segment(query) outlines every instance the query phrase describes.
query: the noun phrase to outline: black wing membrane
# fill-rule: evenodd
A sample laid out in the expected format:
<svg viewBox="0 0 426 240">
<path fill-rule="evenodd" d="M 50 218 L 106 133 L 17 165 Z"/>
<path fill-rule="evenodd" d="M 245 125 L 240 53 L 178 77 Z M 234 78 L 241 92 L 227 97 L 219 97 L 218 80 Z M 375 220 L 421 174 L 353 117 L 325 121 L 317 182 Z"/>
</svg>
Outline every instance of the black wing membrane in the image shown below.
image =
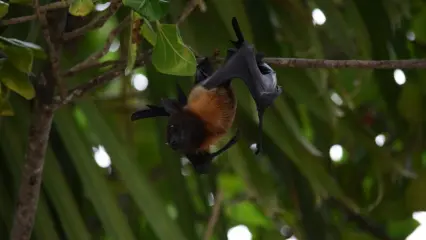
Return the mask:
<svg viewBox="0 0 426 240">
<path fill-rule="evenodd" d="M 139 110 L 135 112 L 131 115 L 131 121 L 134 121 L 147 118 L 150 118 L 162 116 L 169 116 L 169 113 L 166 112 L 164 108 L 165 107 L 161 107 L 153 105 L 147 105 L 148 109 Z"/>
<path fill-rule="evenodd" d="M 209 57 L 206 57 L 198 63 L 197 66 L 195 78 L 195 84 L 197 84 L 203 81 L 209 77 L 214 73 L 214 70 L 212 65 L 208 58 Z"/>
<path fill-rule="evenodd" d="M 170 114 L 165 110 L 164 106 L 147 105 L 148 109 L 144 109 L 134 112 L 131 116 L 131 121 L 134 121 L 142 119 L 149 118 L 165 116 L 170 116 Z M 204 58 L 197 66 L 195 77 L 195 84 L 196 84 L 204 80 L 213 74 L 214 70 L 208 58 Z M 176 84 L 176 88 L 178 97 L 178 102 L 183 106 L 187 104 L 187 97 L 183 91 L 179 84 Z"/>
<path fill-rule="evenodd" d="M 237 41 L 230 41 L 234 44 L 235 48 L 228 49 L 227 56 L 223 65 L 209 77 L 200 83 L 206 88 L 209 89 L 214 88 L 233 78 L 237 78 L 242 79 L 248 88 L 256 104 L 258 113 L 259 123 L 259 140 L 256 154 L 262 151 L 262 141 L 263 115 L 266 109 L 273 104 L 274 100 L 282 93 L 281 87 L 277 85 L 276 73 L 269 65 L 264 62 L 262 54 L 256 54 L 254 47 L 245 41 L 235 16 L 232 20 L 233 28 L 237 37 Z"/>
</svg>

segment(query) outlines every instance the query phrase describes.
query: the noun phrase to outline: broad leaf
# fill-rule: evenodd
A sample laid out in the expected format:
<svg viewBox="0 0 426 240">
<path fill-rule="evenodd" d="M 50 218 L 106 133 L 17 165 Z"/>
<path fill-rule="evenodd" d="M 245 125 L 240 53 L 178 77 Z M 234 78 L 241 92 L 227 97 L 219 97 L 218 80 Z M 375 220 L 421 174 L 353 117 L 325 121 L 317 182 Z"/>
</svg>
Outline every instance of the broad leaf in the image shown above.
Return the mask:
<svg viewBox="0 0 426 240">
<path fill-rule="evenodd" d="M 0 116 L 13 116 L 14 114 L 13 109 L 8 99 L 7 93 L 2 93 L 2 88 L 0 84 Z M 3 96 L 4 95 L 6 96 Z"/>
<path fill-rule="evenodd" d="M 406 239 L 420 224 L 415 219 L 411 218 L 407 219 L 403 220 L 390 222 L 387 227 L 388 231 L 390 235 L 394 239 Z"/>
<path fill-rule="evenodd" d="M 39 46 L 31 42 L 26 42 L 18 39 L 12 38 L 5 38 L 0 36 L 0 43 L 2 43 L 6 45 L 12 45 L 18 47 L 27 48 L 31 50 L 36 58 L 45 59 L 47 58 L 46 54 L 43 49 Z"/>
<path fill-rule="evenodd" d="M 16 4 L 27 5 L 32 5 L 33 1 L 31 0 L 10 0 L 9 2 L 12 4 Z"/>
<path fill-rule="evenodd" d="M 86 16 L 93 11 L 94 7 L 92 0 L 74 0 L 69 7 L 69 13 L 75 16 L 79 16 L 81 17 Z"/>
<path fill-rule="evenodd" d="M 25 98 L 29 100 L 33 98 L 35 95 L 35 91 L 33 86 L 30 82 L 27 74 L 23 73 L 18 70 L 8 62 L 4 62 L 4 66 L 0 71 L 0 81 L 7 87 Z"/>
<path fill-rule="evenodd" d="M 144 38 L 153 46 L 155 46 L 156 42 L 157 36 L 156 32 L 154 31 L 150 23 L 145 21 L 141 29 L 141 33 Z"/>
<path fill-rule="evenodd" d="M 260 226 L 266 227 L 270 227 L 270 223 L 266 217 L 251 203 L 247 201 L 243 201 L 243 202 L 233 205 L 229 206 L 226 210 L 226 211 L 230 218 L 236 221 L 237 222 L 244 224 Z"/>
<path fill-rule="evenodd" d="M 421 123 L 422 119 L 422 95 L 421 90 L 418 85 L 411 82 L 407 82 L 403 87 L 403 89 L 399 99 L 398 105 L 398 109 L 401 115 L 410 123 L 417 124 Z"/>
<path fill-rule="evenodd" d="M 160 19 L 164 16 L 165 16 L 168 10 L 169 5 L 169 1 L 163 0 L 123 0 L 123 4 L 131 8 L 142 16 L 146 18 L 150 21 L 155 21 Z"/>
<path fill-rule="evenodd" d="M 418 174 L 420 175 L 410 183 L 407 189 L 405 197 L 406 197 L 406 204 L 408 208 L 412 211 L 426 211 L 426 171 L 424 171 Z"/>
<path fill-rule="evenodd" d="M 2 1 L 0 1 L 0 18 L 3 18 L 8 12 L 9 4 Z"/>
<path fill-rule="evenodd" d="M 32 71 L 33 61 L 33 52 L 29 49 L 20 47 L 12 46 L 6 46 L 0 43 L 0 48 L 3 48 L 3 51 L 7 54 L 8 58 L 7 62 L 11 63 L 15 68 L 24 73 L 29 73 Z"/>
<path fill-rule="evenodd" d="M 186 46 L 184 44 L 182 40 L 178 29 L 176 25 L 172 24 L 163 24 L 157 23 L 157 27 L 158 31 L 157 36 L 157 41 L 154 48 L 152 56 L 152 63 L 160 73 L 182 76 L 194 76 L 196 69 L 196 60 L 194 55 L 190 49 Z"/>
</svg>

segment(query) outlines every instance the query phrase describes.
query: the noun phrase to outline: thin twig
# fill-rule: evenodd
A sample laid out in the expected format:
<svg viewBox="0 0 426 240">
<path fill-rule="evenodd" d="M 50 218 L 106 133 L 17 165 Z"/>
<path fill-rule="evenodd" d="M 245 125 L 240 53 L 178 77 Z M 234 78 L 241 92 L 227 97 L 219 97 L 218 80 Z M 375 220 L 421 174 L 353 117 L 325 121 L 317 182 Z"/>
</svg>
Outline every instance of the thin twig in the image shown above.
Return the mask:
<svg viewBox="0 0 426 240">
<path fill-rule="evenodd" d="M 204 0 L 189 0 L 186 5 L 179 18 L 177 22 L 175 23 L 178 25 L 185 21 L 185 20 L 194 10 L 197 6 L 199 7 L 200 11 L 205 12 L 206 10 L 206 6 L 204 2 Z"/>
<path fill-rule="evenodd" d="M 51 106 L 52 109 L 56 109 L 62 105 L 65 105 L 82 96 L 87 92 L 114 79 L 119 76 L 123 75 L 124 73 L 125 65 L 120 65 L 94 78 L 87 83 L 81 85 L 69 91 L 66 97 L 62 100 L 58 97 L 54 97 L 54 102 Z"/>
<path fill-rule="evenodd" d="M 18 17 L 9 19 L 1 20 L 0 21 L 0 25 L 10 25 L 22 23 L 34 20 L 38 19 L 37 18 L 37 14 L 33 14 L 33 15 Z M 40 11 L 41 13 L 45 13 L 45 12 L 58 9 L 66 8 L 70 5 L 65 1 L 59 1 L 61 2 L 56 2 L 44 5 L 45 6 L 40 6 Z"/>
<path fill-rule="evenodd" d="M 70 32 L 66 33 L 63 34 L 63 40 L 65 41 L 69 41 L 84 34 L 89 31 L 102 27 L 109 18 L 114 15 L 117 11 L 122 5 L 122 4 L 121 0 L 113 0 L 110 5 L 106 13 L 101 13 L 97 16 L 90 22 L 82 27 L 81 27 Z"/>
<path fill-rule="evenodd" d="M 69 70 L 63 73 L 62 72 L 62 77 L 72 77 L 81 72 L 86 70 L 95 68 L 98 69 L 105 67 L 112 66 L 120 65 L 125 64 L 125 61 L 121 60 L 107 60 L 109 61 L 99 62 L 92 62 L 85 65 L 75 70 Z"/>
<path fill-rule="evenodd" d="M 286 67 L 297 68 L 353 68 L 376 69 L 385 69 L 408 68 L 426 68 L 426 60 L 422 59 L 396 60 L 336 60 L 314 59 L 290 58 L 264 58 L 265 62 L 273 65 Z"/>
<path fill-rule="evenodd" d="M 391 238 L 383 227 L 379 226 L 375 223 L 363 216 L 353 211 L 344 204 L 342 204 L 339 200 L 332 198 L 328 200 L 331 204 L 338 208 L 344 213 L 345 213 L 349 221 L 353 222 L 362 230 L 369 233 L 373 236 L 374 236 L 378 239 L 385 240 L 392 240 L 392 238 Z"/>
<path fill-rule="evenodd" d="M 208 224 L 207 229 L 204 236 L 204 240 L 209 240 L 213 234 L 214 228 L 219 218 L 221 205 L 223 200 L 223 192 L 220 190 L 218 190 L 216 194 L 214 208 L 213 206 L 212 214 L 209 220 Z"/>
<path fill-rule="evenodd" d="M 93 54 L 83 61 L 79 63 L 74 66 L 63 75 L 65 75 L 70 74 L 67 72 L 77 72 L 82 70 L 80 69 L 87 69 L 87 66 L 93 65 L 98 62 L 97 61 L 108 53 L 109 49 L 113 42 L 115 38 L 127 25 L 130 21 L 130 16 L 127 16 L 115 29 L 111 31 L 103 48 L 103 49 Z"/>
</svg>

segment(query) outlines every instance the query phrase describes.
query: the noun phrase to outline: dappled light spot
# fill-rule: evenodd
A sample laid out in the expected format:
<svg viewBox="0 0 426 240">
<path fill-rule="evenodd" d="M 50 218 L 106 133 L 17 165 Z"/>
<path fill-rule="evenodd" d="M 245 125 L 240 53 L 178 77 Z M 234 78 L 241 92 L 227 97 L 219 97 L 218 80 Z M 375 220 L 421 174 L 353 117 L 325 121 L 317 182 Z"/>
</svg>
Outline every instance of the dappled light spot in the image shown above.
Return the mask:
<svg viewBox="0 0 426 240">
<path fill-rule="evenodd" d="M 254 143 L 250 145 L 250 148 L 254 153 L 257 149 L 257 145 L 258 144 Z"/>
<path fill-rule="evenodd" d="M 92 149 L 94 153 L 94 157 L 97 164 L 102 168 L 107 168 L 111 165 L 111 161 L 110 157 L 103 146 L 99 145 L 98 147 L 93 147 Z"/>
<path fill-rule="evenodd" d="M 412 218 L 416 220 L 421 224 L 405 239 L 408 240 L 422 240 L 426 239 L 426 212 L 414 212 L 412 216 L 414 217 Z"/>
<path fill-rule="evenodd" d="M 96 11 L 100 11 L 98 12 L 106 10 L 111 4 L 111 2 L 108 2 L 104 3 L 97 3 L 95 6 Z"/>
<path fill-rule="evenodd" d="M 319 9 L 317 8 L 312 11 L 313 24 L 316 25 L 323 25 L 326 21 L 326 17 L 322 11 Z"/>
<path fill-rule="evenodd" d="M 293 237 L 292 231 L 290 227 L 286 225 L 285 225 L 280 228 L 280 233 L 283 237 L 284 236 L 285 239 L 291 239 L 292 235 Z"/>
<path fill-rule="evenodd" d="M 386 136 L 384 134 L 380 134 L 375 137 L 375 141 L 376 145 L 380 146 L 380 147 L 384 145 L 386 141 Z"/>
<path fill-rule="evenodd" d="M 340 106 L 341 105 L 343 104 L 343 101 L 339 94 L 338 94 L 335 92 L 333 92 L 330 97 L 332 101 L 336 104 Z"/>
<path fill-rule="evenodd" d="M 406 36 L 409 41 L 414 41 L 416 38 L 415 33 L 411 31 L 407 32 Z"/>
<path fill-rule="evenodd" d="M 148 84 L 148 80 L 146 76 L 142 74 L 134 74 L 131 81 L 134 88 L 138 91 L 143 91 L 147 88 Z"/>
<path fill-rule="evenodd" d="M 335 144 L 330 148 L 329 153 L 331 160 L 337 162 L 342 160 L 343 156 L 343 149 L 341 145 L 337 144 Z"/>
<path fill-rule="evenodd" d="M 394 72 L 394 78 L 395 82 L 399 85 L 403 85 L 406 81 L 406 77 L 404 73 L 401 69 L 395 69 Z"/>
<path fill-rule="evenodd" d="M 190 175 L 190 171 L 189 170 L 186 166 L 187 165 L 190 163 L 188 159 L 189 158 L 183 157 L 181 157 L 181 174 L 184 176 L 188 176 Z"/>
<path fill-rule="evenodd" d="M 239 225 L 229 229 L 227 235 L 228 240 L 250 240 L 252 239 L 252 235 L 247 226 L 243 225 Z"/>
<path fill-rule="evenodd" d="M 118 40 L 114 40 L 109 49 L 109 52 L 115 52 L 119 49 L 120 45 L 120 42 Z"/>
<path fill-rule="evenodd" d="M 178 212 L 176 208 L 173 204 L 169 204 L 166 206 L 166 210 L 169 215 L 172 219 L 176 219 L 178 216 Z"/>
<path fill-rule="evenodd" d="M 210 192 L 208 196 L 208 202 L 209 206 L 213 206 L 214 204 L 215 199 L 214 194 Z"/>
</svg>

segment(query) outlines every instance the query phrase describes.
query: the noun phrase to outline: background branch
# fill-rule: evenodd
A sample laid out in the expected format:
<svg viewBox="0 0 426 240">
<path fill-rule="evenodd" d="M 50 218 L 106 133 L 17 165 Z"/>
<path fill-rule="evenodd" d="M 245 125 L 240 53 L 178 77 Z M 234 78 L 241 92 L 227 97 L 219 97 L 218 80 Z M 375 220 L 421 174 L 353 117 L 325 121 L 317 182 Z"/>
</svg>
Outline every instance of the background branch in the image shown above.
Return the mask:
<svg viewBox="0 0 426 240">
<path fill-rule="evenodd" d="M 58 86 L 61 97 L 64 97 L 65 95 L 66 90 L 59 74 L 59 68 L 60 60 L 58 52 L 51 38 L 49 27 L 46 16 L 46 12 L 41 12 L 39 4 L 39 0 L 34 0 L 34 6 L 36 13 L 37 16 L 40 23 L 44 38 L 48 47 L 48 51 L 50 62 L 52 66 L 51 72 L 52 71 L 53 78 L 57 86 Z"/>
<path fill-rule="evenodd" d="M 204 0 L 189 0 L 186 5 L 179 18 L 177 22 L 175 23 L 178 25 L 185 21 L 186 18 L 190 15 L 192 11 L 194 11 L 197 6 L 199 7 L 200 11 L 205 12 L 206 10 L 206 6 L 204 2 Z"/>
<path fill-rule="evenodd" d="M 207 229 L 204 236 L 204 240 L 209 240 L 213 234 L 214 228 L 219 218 L 221 205 L 223 200 L 223 192 L 220 190 L 218 190 L 215 197 L 215 203 L 212 212 L 212 214 L 209 220 L 208 224 Z"/>
<path fill-rule="evenodd" d="M 125 65 L 120 65 L 94 78 L 88 82 L 77 87 L 69 91 L 66 97 L 62 100 L 58 97 L 54 97 L 54 102 L 51 107 L 52 109 L 56 109 L 62 105 L 65 105 L 82 96 L 87 92 L 114 79 L 119 76 L 123 74 L 126 67 Z"/>
<path fill-rule="evenodd" d="M 422 59 L 396 60 L 337 60 L 315 59 L 291 58 L 270 58 L 264 58 L 264 60 L 267 63 L 278 66 L 296 68 L 354 68 L 377 69 L 384 69 L 407 68 L 426 68 L 426 60 Z"/>
<path fill-rule="evenodd" d="M 102 13 L 97 16 L 90 22 L 82 27 L 79 28 L 67 33 L 64 33 L 63 38 L 64 41 L 69 41 L 79 36 L 83 35 L 87 32 L 103 26 L 108 19 L 116 13 L 118 9 L 122 6 L 122 4 L 121 0 L 112 0 L 110 5 L 106 13 Z"/>
<path fill-rule="evenodd" d="M 71 68 L 71 69 L 64 73 L 64 75 L 69 75 L 69 72 L 78 72 L 82 70 L 83 69 L 87 69 L 87 66 L 93 65 L 98 62 L 97 61 L 108 53 L 109 49 L 113 42 L 115 38 L 130 22 L 130 16 L 127 16 L 115 29 L 111 31 L 104 46 L 102 50 L 93 54 L 83 61 L 77 64 Z"/>
<path fill-rule="evenodd" d="M 33 14 L 33 15 L 18 17 L 4 20 L 0 20 L 0 25 L 10 25 L 22 23 L 29 21 L 36 20 L 37 18 L 37 14 Z M 39 7 L 41 13 L 44 13 L 48 11 L 53 10 L 65 8 L 66 8 L 70 5 L 66 2 L 65 2 L 59 1 L 61 2 L 56 2 L 52 3 L 42 6 Z"/>
</svg>

